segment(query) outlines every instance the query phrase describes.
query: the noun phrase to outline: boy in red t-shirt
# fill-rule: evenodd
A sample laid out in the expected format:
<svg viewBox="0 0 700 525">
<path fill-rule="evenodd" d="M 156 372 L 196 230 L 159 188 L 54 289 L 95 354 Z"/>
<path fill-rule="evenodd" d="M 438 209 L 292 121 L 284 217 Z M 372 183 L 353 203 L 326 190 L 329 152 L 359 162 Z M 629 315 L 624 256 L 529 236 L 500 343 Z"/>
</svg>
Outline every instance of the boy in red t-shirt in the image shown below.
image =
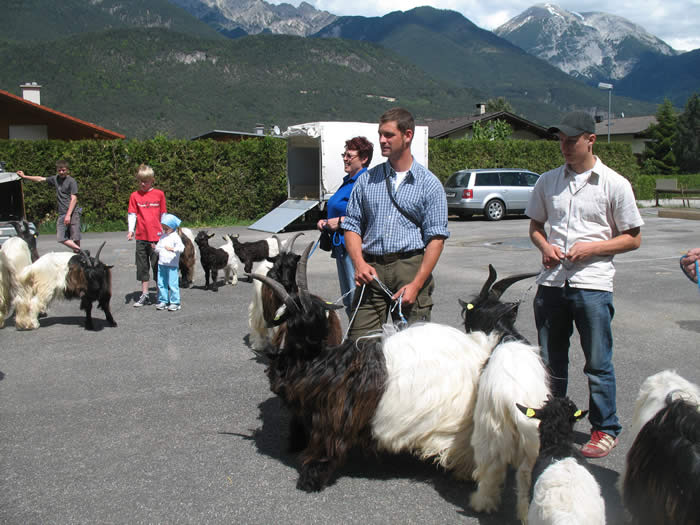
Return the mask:
<svg viewBox="0 0 700 525">
<path fill-rule="evenodd" d="M 149 294 L 149 273 L 152 269 L 153 280 L 157 280 L 157 264 L 158 256 L 154 249 L 162 233 L 161 218 L 167 212 L 165 195 L 162 191 L 152 187 L 154 182 L 154 171 L 149 165 L 141 164 L 135 174 L 140 188 L 130 195 L 128 210 L 128 226 L 127 241 L 136 238 L 136 247 L 135 258 L 137 273 L 137 280 L 141 281 L 141 294 L 134 306 L 139 307 L 150 303 Z"/>
</svg>

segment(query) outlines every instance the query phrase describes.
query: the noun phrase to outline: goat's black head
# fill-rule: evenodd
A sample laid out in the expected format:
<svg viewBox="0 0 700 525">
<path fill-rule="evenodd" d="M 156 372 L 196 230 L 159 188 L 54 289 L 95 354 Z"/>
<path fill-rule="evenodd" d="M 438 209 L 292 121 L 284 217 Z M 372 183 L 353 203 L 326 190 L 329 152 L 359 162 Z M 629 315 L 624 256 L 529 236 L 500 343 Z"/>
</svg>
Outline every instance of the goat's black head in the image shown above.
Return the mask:
<svg viewBox="0 0 700 525">
<path fill-rule="evenodd" d="M 92 298 L 96 298 L 104 291 L 104 287 L 110 277 L 110 271 L 113 265 L 107 265 L 100 261 L 100 254 L 107 241 L 103 241 L 98 250 L 94 258 L 90 256 L 89 250 L 81 250 L 80 253 L 71 258 L 70 262 L 80 264 L 85 274 L 87 289 L 87 295 Z"/>
<path fill-rule="evenodd" d="M 29 223 L 25 220 L 20 221 L 11 221 L 11 223 L 14 227 L 18 236 L 26 242 L 29 248 L 32 262 L 35 262 L 39 257 L 37 246 L 37 241 L 38 233 L 33 233 L 30 228 Z"/>
<path fill-rule="evenodd" d="M 215 234 L 208 234 L 205 230 L 204 232 L 203 230 L 198 232 L 195 238 L 195 241 L 200 248 L 203 246 L 209 246 L 208 242 L 210 238 L 214 237 Z"/>
<path fill-rule="evenodd" d="M 259 280 L 271 288 L 283 303 L 278 312 L 274 324 L 278 325 L 286 322 L 288 332 L 295 341 L 305 340 L 310 345 L 319 345 L 326 339 L 328 330 L 327 321 L 328 311 L 342 308 L 343 306 L 325 302 L 317 296 L 312 296 L 308 290 L 307 277 L 307 261 L 313 242 L 307 245 L 296 266 L 295 281 L 297 292 L 288 292 L 283 284 L 268 276 L 251 274 L 252 278 Z"/>
<path fill-rule="evenodd" d="M 501 296 L 508 287 L 520 280 L 536 276 L 538 273 L 528 273 L 514 275 L 496 282 L 497 274 L 493 266 L 489 264 L 489 275 L 478 296 L 474 297 L 469 303 L 459 300 L 467 332 L 478 331 L 489 333 L 495 330 L 506 333 L 515 333 L 515 324 L 520 302 L 515 302 L 508 303 L 500 301 Z"/>
<path fill-rule="evenodd" d="M 539 420 L 540 450 L 541 452 L 554 447 L 562 446 L 567 447 L 573 443 L 574 437 L 573 429 L 576 422 L 582 419 L 588 414 L 588 410 L 579 410 L 573 402 L 567 397 L 555 397 L 549 395 L 542 408 L 530 408 L 516 403 L 516 407 L 527 417 Z"/>
</svg>

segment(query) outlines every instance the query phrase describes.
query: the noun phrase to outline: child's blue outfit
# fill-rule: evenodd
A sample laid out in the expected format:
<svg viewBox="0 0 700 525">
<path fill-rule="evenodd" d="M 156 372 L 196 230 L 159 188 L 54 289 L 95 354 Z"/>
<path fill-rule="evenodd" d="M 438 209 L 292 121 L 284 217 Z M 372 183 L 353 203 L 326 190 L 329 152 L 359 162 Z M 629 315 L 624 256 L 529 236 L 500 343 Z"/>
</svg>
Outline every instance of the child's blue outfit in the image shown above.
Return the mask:
<svg viewBox="0 0 700 525">
<path fill-rule="evenodd" d="M 158 255 L 158 277 L 157 281 L 158 293 L 158 300 L 160 304 L 180 305 L 179 278 L 178 272 L 180 255 L 184 250 L 184 246 L 176 230 L 181 223 L 180 219 L 173 215 L 165 213 L 161 219 L 161 223 L 173 229 L 171 233 L 162 236 L 156 245 L 155 250 Z M 171 251 L 165 248 L 173 248 Z"/>
</svg>

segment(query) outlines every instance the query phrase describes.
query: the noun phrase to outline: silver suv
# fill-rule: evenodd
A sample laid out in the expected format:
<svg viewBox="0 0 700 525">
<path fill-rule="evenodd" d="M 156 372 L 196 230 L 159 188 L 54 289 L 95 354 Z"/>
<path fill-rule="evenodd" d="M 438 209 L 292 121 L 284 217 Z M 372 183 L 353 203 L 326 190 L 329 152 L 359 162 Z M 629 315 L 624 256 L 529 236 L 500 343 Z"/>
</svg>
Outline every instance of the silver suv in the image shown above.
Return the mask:
<svg viewBox="0 0 700 525">
<path fill-rule="evenodd" d="M 496 221 L 501 219 L 507 214 L 516 214 L 524 212 L 533 188 L 539 177 L 536 173 L 527 170 L 515 169 L 466 169 L 453 173 L 444 184 L 447 200 L 449 213 L 464 217 L 469 217 L 474 214 L 483 213 L 488 220 Z"/>
</svg>

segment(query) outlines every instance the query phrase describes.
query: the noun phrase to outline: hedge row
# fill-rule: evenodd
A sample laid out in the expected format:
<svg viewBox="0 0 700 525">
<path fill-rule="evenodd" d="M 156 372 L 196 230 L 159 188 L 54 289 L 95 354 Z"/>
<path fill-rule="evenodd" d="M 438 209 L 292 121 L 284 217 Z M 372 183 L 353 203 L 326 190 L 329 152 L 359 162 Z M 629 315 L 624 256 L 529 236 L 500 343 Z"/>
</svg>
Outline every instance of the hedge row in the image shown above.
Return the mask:
<svg viewBox="0 0 700 525">
<path fill-rule="evenodd" d="M 83 223 L 126 222 L 126 209 L 130 193 L 136 189 L 134 174 L 139 163 L 151 164 L 156 174 L 156 186 L 165 192 L 169 209 L 189 223 L 213 222 L 224 217 L 241 220 L 256 220 L 286 199 L 286 142 L 268 137 L 234 142 L 166 140 L 161 138 L 144 141 L 0 141 L 0 160 L 6 162 L 8 171 L 22 170 L 31 175 L 49 176 L 55 173 L 55 161 L 61 158 L 68 160 L 80 187 L 80 204 L 83 208 Z M 467 168 L 516 167 L 541 173 L 562 164 L 562 158 L 557 141 L 499 141 L 431 140 L 429 146 L 429 167 L 443 182 L 455 171 Z M 636 159 L 627 145 L 599 143 L 594 151 L 603 161 L 631 181 L 638 199 L 653 199 L 654 177 L 641 175 Z M 24 185 L 28 218 L 38 223 L 54 220 L 56 216 L 55 192 L 49 185 L 28 183 Z M 700 176 L 678 176 L 680 182 L 692 187 L 700 187 Z"/>
<path fill-rule="evenodd" d="M 128 197 L 137 187 L 134 175 L 139 164 L 146 163 L 153 167 L 156 179 L 155 186 L 165 191 L 169 210 L 188 222 L 206 223 L 224 217 L 246 220 L 257 219 L 286 198 L 286 143 L 280 139 L 264 138 L 233 143 L 226 143 L 207 140 L 195 141 L 157 139 L 144 141 L 0 141 L 0 160 L 5 161 L 7 171 L 21 170 L 30 175 L 49 176 L 55 174 L 55 161 L 62 158 L 69 162 L 71 171 L 78 182 L 84 224 L 122 221 L 125 229 Z M 39 223 L 56 218 L 55 190 L 48 185 L 28 182 L 23 185 L 28 218 Z"/>
</svg>

